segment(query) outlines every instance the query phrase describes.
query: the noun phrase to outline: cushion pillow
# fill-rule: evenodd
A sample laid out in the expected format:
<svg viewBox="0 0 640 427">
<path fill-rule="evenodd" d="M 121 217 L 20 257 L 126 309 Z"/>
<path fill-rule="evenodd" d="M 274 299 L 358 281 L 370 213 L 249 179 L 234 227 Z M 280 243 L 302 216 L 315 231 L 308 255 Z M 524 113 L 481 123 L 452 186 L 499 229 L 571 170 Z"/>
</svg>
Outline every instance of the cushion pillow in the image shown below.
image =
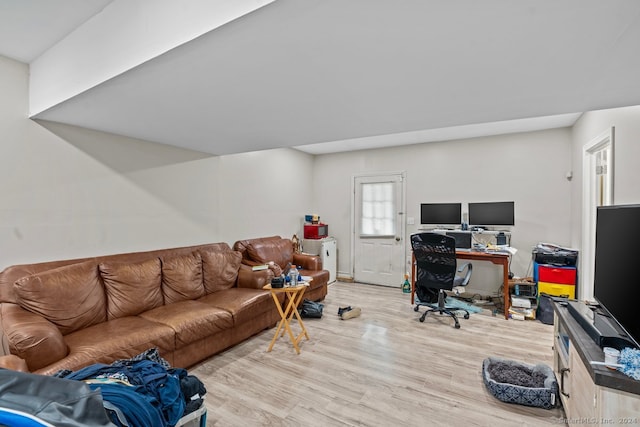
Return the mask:
<svg viewBox="0 0 640 427">
<path fill-rule="evenodd" d="M 194 252 L 190 254 L 174 256 L 162 258 L 162 289 L 164 296 L 165 304 L 168 304 L 181 301 L 197 299 L 205 295 L 202 270 L 202 260 L 199 252 Z"/>
<path fill-rule="evenodd" d="M 203 265 L 204 285 L 207 294 L 231 288 L 235 286 L 236 281 L 242 258 L 241 253 L 237 251 L 200 251 L 202 258 Z"/>
<path fill-rule="evenodd" d="M 14 283 L 14 289 L 18 298 L 18 303 L 26 310 L 40 315 L 57 326 L 63 335 L 99 323 L 106 321 L 105 295 L 95 262 L 88 261 L 82 263 L 67 265 L 19 279 Z"/>
<path fill-rule="evenodd" d="M 287 264 L 291 262 L 293 257 L 293 249 L 291 241 L 287 239 L 276 240 L 258 241 L 250 243 L 246 248 L 249 256 L 251 260 L 264 264 L 266 264 L 272 261 L 279 265 L 282 269 L 286 268 Z"/>
<path fill-rule="evenodd" d="M 138 263 L 120 262 L 103 262 L 99 264 L 99 269 L 105 285 L 107 298 L 107 314 L 109 320 L 128 316 L 132 316 L 154 308 L 163 305 L 163 298 L 161 290 L 161 265 L 158 257 Z"/>
</svg>

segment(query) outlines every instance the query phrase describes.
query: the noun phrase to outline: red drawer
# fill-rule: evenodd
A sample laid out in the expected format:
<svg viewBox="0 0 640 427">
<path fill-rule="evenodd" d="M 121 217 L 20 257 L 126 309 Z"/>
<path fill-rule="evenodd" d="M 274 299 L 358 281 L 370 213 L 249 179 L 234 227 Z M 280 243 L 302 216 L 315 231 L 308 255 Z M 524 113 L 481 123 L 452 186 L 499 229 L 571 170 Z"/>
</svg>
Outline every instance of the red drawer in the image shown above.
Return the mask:
<svg viewBox="0 0 640 427">
<path fill-rule="evenodd" d="M 546 282 L 559 284 L 574 285 L 576 284 L 576 275 L 577 269 L 574 267 L 560 267 L 548 265 L 538 265 L 538 280 L 541 282 Z"/>
</svg>

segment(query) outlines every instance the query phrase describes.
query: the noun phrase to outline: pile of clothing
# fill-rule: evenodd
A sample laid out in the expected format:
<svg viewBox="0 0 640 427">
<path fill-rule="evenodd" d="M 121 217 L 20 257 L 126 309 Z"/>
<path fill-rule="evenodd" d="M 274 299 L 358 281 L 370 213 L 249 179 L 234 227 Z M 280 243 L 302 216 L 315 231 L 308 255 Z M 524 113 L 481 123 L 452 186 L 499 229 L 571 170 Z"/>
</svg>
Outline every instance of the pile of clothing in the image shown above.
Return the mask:
<svg viewBox="0 0 640 427">
<path fill-rule="evenodd" d="M 183 416 L 200 409 L 207 390 L 197 377 L 188 374 L 186 370 L 171 367 L 164 359 L 160 358 L 156 349 L 151 349 L 131 359 L 120 360 L 110 364 L 94 364 L 76 371 L 60 371 L 53 376 L 39 375 L 0 368 L 0 425 L 36 425 L 64 427 L 98 426 L 103 427 L 123 426 L 134 427 L 171 427 L 176 425 Z M 29 424 L 16 420 L 27 420 Z"/>
<path fill-rule="evenodd" d="M 184 416 L 196 410 L 201 406 L 206 390 L 202 382 L 196 377 L 188 374 L 185 369 L 171 367 L 168 362 L 160 357 L 155 348 L 129 359 L 116 361 L 109 365 L 103 364 L 94 364 L 76 371 L 59 371 L 54 377 L 83 381 L 93 390 L 101 390 L 104 406 L 112 422 L 118 427 L 133 426 L 157 426 L 168 427 L 173 426 Z"/>
</svg>

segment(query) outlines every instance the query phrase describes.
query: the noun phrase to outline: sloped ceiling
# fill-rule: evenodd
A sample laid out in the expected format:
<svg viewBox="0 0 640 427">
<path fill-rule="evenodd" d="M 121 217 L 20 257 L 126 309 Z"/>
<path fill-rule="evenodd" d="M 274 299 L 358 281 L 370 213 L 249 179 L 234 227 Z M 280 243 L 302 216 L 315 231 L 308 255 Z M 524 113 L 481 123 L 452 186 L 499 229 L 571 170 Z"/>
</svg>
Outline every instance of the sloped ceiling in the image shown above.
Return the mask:
<svg viewBox="0 0 640 427">
<path fill-rule="evenodd" d="M 583 111 L 640 104 L 640 2 L 633 0 L 569 0 L 559 1 L 463 0 L 376 0 L 278 0 L 40 113 L 35 117 L 215 154 L 226 154 L 289 146 L 313 153 L 331 152 L 536 129 L 570 126 Z"/>
</svg>

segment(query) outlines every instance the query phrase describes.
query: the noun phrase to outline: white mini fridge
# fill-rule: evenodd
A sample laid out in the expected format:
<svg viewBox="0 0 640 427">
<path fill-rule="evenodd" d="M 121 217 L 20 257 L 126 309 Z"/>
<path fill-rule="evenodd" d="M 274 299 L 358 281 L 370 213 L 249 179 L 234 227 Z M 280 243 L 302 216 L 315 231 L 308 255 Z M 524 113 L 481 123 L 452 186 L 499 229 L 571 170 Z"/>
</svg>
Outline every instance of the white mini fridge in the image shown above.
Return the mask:
<svg viewBox="0 0 640 427">
<path fill-rule="evenodd" d="M 320 256 L 322 263 L 324 269 L 329 271 L 329 283 L 336 281 L 337 273 L 337 241 L 333 236 L 320 239 L 304 239 L 302 243 L 302 251 L 306 253 Z"/>
</svg>

